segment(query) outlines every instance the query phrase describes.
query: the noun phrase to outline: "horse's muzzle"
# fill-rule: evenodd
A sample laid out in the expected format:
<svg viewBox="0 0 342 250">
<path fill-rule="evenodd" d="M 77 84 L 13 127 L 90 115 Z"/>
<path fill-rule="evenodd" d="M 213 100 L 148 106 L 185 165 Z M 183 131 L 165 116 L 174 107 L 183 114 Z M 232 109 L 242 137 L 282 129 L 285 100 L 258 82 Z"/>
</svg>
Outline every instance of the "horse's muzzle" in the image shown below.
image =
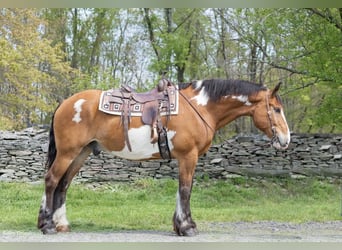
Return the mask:
<svg viewBox="0 0 342 250">
<path fill-rule="evenodd" d="M 289 144 L 287 143 L 283 145 L 281 144 L 277 141 L 276 141 L 274 142 L 273 142 L 272 146 L 278 150 L 286 150 L 288 148 Z"/>
<path fill-rule="evenodd" d="M 286 150 L 288 147 L 290 143 L 290 137 L 289 135 L 283 136 L 279 134 L 272 142 L 272 146 L 277 149 L 280 150 Z"/>
</svg>

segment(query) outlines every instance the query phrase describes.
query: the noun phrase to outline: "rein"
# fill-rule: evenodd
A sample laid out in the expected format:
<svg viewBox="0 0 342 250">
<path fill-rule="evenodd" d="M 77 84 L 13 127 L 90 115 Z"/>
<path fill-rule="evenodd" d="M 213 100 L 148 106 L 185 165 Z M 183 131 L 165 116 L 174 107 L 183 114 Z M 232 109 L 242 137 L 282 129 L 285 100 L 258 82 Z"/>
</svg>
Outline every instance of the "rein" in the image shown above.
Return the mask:
<svg viewBox="0 0 342 250">
<path fill-rule="evenodd" d="M 185 95 L 180 91 L 179 92 L 179 93 L 187 102 L 197 114 L 206 125 L 209 129 L 210 127 L 210 129 L 215 135 L 215 129 L 213 129 L 207 121 L 206 121 L 198 110 Z"/>
<path fill-rule="evenodd" d="M 270 124 L 272 132 L 272 136 L 271 141 L 270 143 L 272 144 L 277 141 L 278 141 L 278 140 L 276 129 L 272 120 L 271 113 L 272 112 L 269 105 L 269 94 L 268 96 L 269 90 L 266 95 L 266 99 L 265 97 L 266 103 L 266 107 L 269 123 L 270 121 Z"/>
</svg>

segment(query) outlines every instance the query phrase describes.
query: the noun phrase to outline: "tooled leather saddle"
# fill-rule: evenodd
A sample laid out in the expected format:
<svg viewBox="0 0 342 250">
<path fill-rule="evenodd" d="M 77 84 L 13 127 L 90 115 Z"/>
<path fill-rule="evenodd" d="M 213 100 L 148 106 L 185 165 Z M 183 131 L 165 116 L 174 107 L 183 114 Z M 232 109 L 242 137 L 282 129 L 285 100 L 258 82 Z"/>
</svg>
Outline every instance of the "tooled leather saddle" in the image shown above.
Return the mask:
<svg viewBox="0 0 342 250">
<path fill-rule="evenodd" d="M 170 151 L 168 146 L 167 133 L 167 129 L 162 123 L 161 116 L 167 116 L 166 123 L 166 127 L 170 116 L 178 114 L 178 88 L 167 79 L 161 79 L 155 88 L 145 93 L 138 93 L 128 86 L 123 86 L 119 89 L 113 89 L 101 92 L 101 95 L 99 105 L 99 110 L 106 113 L 114 115 L 120 115 L 124 131 L 125 140 L 129 151 L 132 151 L 128 135 L 128 131 L 130 124 L 131 116 L 140 116 L 143 124 L 151 126 L 151 143 L 154 144 L 158 142 L 159 151 L 163 159 L 171 159 Z"/>
</svg>

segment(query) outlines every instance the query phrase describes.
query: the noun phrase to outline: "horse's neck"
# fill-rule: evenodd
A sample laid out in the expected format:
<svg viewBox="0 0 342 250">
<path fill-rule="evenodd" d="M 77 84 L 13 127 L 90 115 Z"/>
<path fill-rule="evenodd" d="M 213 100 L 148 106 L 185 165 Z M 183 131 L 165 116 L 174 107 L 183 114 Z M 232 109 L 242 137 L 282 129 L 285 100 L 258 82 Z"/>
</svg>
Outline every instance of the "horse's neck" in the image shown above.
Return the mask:
<svg viewBox="0 0 342 250">
<path fill-rule="evenodd" d="M 205 123 L 214 129 L 217 130 L 231 122 L 239 117 L 244 116 L 251 116 L 256 105 L 254 101 L 256 97 L 253 97 L 254 100 L 252 104 L 250 97 L 244 96 L 227 96 L 227 98 L 223 97 L 221 101 L 215 102 L 207 100 L 205 95 L 202 96 L 198 93 L 193 90 L 185 89 L 181 91 L 182 95 L 186 98 L 194 110 L 200 114 L 202 120 L 205 120 Z"/>
<path fill-rule="evenodd" d="M 223 101 L 216 103 L 209 103 L 207 106 L 207 113 L 211 114 L 211 119 L 214 121 L 216 130 L 217 130 L 228 124 L 233 121 L 239 117 L 244 116 L 251 116 L 256 105 L 251 103 L 239 100 L 237 98 L 231 97 L 227 97 L 227 99 Z"/>
</svg>

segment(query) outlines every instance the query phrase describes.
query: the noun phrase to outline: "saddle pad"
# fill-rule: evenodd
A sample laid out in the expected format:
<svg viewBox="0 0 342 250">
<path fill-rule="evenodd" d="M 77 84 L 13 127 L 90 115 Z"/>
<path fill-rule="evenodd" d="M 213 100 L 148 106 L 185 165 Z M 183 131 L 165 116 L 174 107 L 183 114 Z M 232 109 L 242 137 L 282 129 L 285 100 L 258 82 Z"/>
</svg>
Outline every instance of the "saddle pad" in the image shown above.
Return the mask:
<svg viewBox="0 0 342 250">
<path fill-rule="evenodd" d="M 113 89 L 105 91 L 101 93 L 99 104 L 99 110 L 108 114 L 115 115 L 122 115 L 124 103 L 128 101 L 128 99 L 123 97 L 113 96 Z M 169 114 L 172 115 L 178 115 L 178 108 L 179 96 L 178 89 L 174 88 L 169 89 L 169 94 L 170 108 L 169 113 L 167 112 L 168 102 L 167 100 L 158 100 L 157 97 L 154 101 L 159 102 L 159 109 L 160 115 L 164 116 Z M 130 106 L 130 116 L 142 116 L 144 108 L 145 103 L 140 103 L 131 99 L 129 102 Z"/>
</svg>

